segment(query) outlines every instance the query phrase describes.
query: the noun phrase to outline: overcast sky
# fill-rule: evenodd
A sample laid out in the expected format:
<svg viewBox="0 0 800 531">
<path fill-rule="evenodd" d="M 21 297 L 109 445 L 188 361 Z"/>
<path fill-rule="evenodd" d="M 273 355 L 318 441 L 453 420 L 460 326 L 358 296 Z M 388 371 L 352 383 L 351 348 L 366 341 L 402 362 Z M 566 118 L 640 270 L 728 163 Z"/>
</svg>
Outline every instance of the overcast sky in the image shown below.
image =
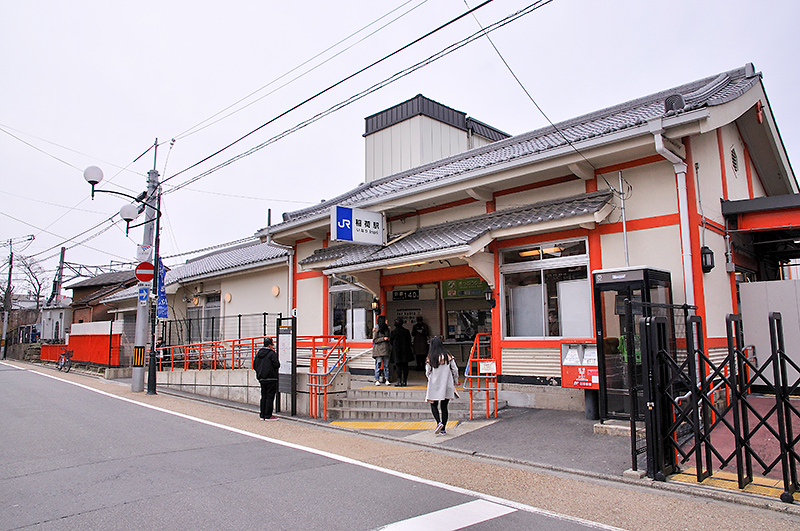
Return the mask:
<svg viewBox="0 0 800 531">
<path fill-rule="evenodd" d="M 204 163 L 178 174 L 297 104 L 466 11 L 464 0 L 306 1 L 84 1 L 0 0 L 0 242 L 15 239 L 14 252 L 40 259 L 49 271 L 56 269 L 60 245 L 67 245 L 66 261 L 94 266 L 133 259 L 142 228 L 133 229 L 127 238 L 122 223 L 85 242 L 111 223 L 100 224 L 126 203 L 122 197 L 99 193 L 93 202 L 82 169 L 97 164 L 106 174 L 101 187 L 137 195 L 146 188 L 146 172 L 156 166 L 164 183 L 162 252 L 171 266 L 186 260 L 184 253 L 243 238 L 266 226 L 268 208 L 276 221 L 283 212 L 299 209 L 350 189 L 364 181 L 364 118 L 420 93 L 513 135 L 544 127 L 547 121 L 518 86 L 485 37 L 173 193 L 170 189 L 270 139 L 479 30 L 476 19 L 467 17 L 268 125 Z M 556 0 L 490 34 L 494 44 L 544 112 L 556 122 L 751 63 L 760 71 L 786 148 L 796 169 L 800 152 L 800 107 L 797 103 L 800 1 L 786 0 L 758 3 L 743 1 Z M 530 4 L 533 0 L 495 0 L 474 14 L 486 26 Z M 158 138 L 156 161 L 152 150 L 132 164 Z M 8 246 L 0 247 L 0 259 L 7 261 Z M 20 239 L 33 234 L 36 240 L 23 244 Z"/>
</svg>

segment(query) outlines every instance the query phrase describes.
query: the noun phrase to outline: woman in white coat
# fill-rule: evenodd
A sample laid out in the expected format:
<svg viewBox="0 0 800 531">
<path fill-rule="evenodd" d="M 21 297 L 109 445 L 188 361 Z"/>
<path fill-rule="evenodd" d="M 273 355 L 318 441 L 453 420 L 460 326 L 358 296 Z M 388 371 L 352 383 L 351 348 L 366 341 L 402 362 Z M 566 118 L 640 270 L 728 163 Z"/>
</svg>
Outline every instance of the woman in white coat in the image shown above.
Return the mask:
<svg viewBox="0 0 800 531">
<path fill-rule="evenodd" d="M 431 405 L 431 410 L 437 425 L 434 433 L 446 435 L 446 427 L 448 420 L 448 402 L 456 397 L 455 387 L 458 383 L 458 369 L 453 356 L 446 350 L 440 338 L 436 336 L 431 340 L 426 363 L 426 374 L 428 381 L 426 399 Z M 441 418 L 439 411 L 441 406 Z"/>
</svg>

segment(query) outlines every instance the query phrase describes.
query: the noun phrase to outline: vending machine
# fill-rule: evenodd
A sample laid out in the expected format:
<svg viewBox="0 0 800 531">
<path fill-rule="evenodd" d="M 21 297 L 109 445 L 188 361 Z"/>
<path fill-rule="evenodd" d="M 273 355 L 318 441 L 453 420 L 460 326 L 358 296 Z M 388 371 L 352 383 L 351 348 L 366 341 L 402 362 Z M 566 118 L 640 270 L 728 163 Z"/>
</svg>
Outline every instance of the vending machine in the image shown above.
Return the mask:
<svg viewBox="0 0 800 531">
<path fill-rule="evenodd" d="M 627 419 L 644 411 L 643 395 L 640 391 L 643 385 L 641 346 L 636 328 L 639 318 L 650 316 L 654 307 L 672 305 L 671 277 L 668 271 L 647 267 L 629 267 L 625 268 L 592 271 L 593 280 L 599 389 L 599 415 L 601 419 Z"/>
</svg>

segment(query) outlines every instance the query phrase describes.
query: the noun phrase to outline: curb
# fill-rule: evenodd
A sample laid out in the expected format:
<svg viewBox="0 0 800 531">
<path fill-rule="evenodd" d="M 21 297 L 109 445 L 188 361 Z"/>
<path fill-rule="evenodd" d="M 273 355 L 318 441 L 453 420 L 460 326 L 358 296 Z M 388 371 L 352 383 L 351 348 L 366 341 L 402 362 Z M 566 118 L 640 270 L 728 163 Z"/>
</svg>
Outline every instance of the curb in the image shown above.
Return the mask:
<svg viewBox="0 0 800 531">
<path fill-rule="evenodd" d="M 529 468 L 547 473 L 562 474 L 597 481 L 605 481 L 618 484 L 642 487 L 678 494 L 703 497 L 711 500 L 737 504 L 759 509 L 764 509 L 782 513 L 800 516 L 800 506 L 785 503 L 773 498 L 756 494 L 728 490 L 715 487 L 674 482 L 660 482 L 647 478 L 639 479 L 623 475 L 617 476 L 562 467 L 475 451 L 444 447 L 421 441 L 411 441 L 401 438 L 379 433 L 370 433 L 350 428 L 337 426 L 314 420 L 277 414 L 281 419 L 320 428 L 418 447 L 468 457 L 474 457 L 500 463 Z M 231 409 L 255 413 L 259 412 L 256 406 L 236 403 L 165 389 L 158 392 L 168 395 L 197 401 Z"/>
</svg>

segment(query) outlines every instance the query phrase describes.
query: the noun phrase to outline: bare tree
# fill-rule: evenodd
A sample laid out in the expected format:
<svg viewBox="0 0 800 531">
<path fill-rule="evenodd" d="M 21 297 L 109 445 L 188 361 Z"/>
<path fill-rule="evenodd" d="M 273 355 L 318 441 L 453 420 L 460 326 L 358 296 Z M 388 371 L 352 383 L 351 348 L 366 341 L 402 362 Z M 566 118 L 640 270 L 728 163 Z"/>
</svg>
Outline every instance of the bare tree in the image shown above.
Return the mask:
<svg viewBox="0 0 800 531">
<path fill-rule="evenodd" d="M 35 299 L 36 303 L 36 310 L 39 311 L 44 295 L 44 289 L 48 284 L 45 271 L 38 261 L 33 257 L 18 256 L 15 259 L 17 265 L 24 276 L 26 286 Z"/>
</svg>

